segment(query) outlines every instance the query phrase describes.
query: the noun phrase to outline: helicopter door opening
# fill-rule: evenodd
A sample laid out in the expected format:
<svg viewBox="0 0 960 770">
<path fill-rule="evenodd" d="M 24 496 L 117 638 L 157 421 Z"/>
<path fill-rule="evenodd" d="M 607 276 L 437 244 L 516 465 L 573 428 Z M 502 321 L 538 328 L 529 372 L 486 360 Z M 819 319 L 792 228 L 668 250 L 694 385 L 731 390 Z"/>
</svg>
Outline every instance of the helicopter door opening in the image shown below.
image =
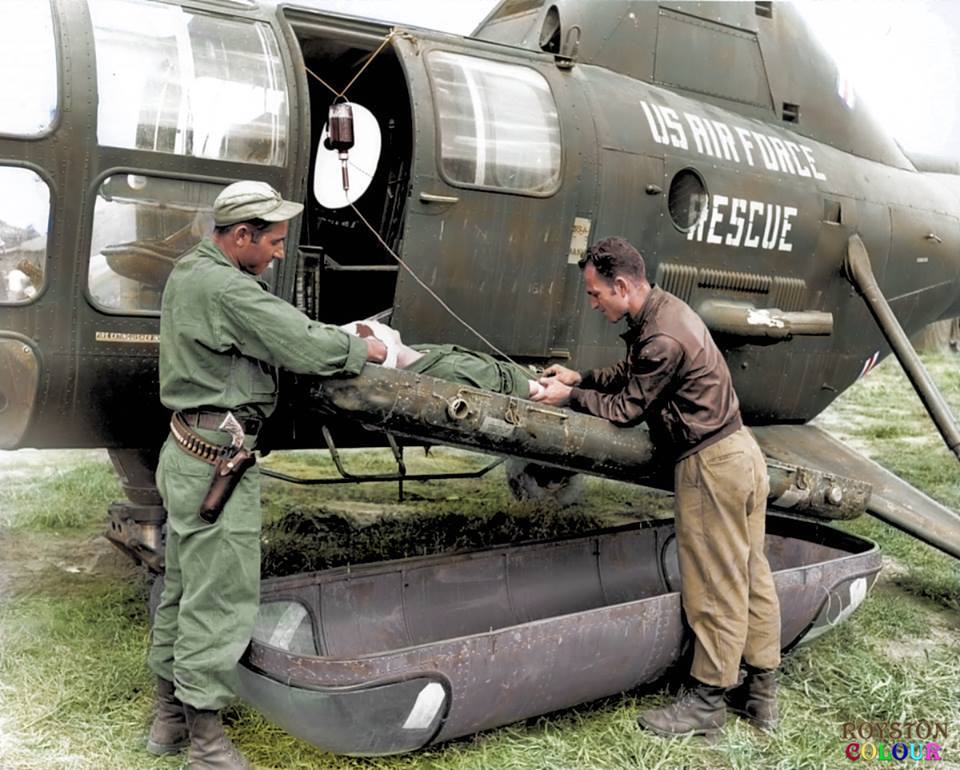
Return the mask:
<svg viewBox="0 0 960 770">
<path fill-rule="evenodd" d="M 311 159 L 299 246 L 295 304 L 312 318 L 330 323 L 341 323 L 376 315 L 389 321 L 397 282 L 397 263 L 356 213 L 360 213 L 394 251 L 400 250 L 412 152 L 410 97 L 400 64 L 389 44 L 375 55 L 386 32 L 379 27 L 371 34 L 334 29 L 304 13 L 288 12 L 308 73 Z M 347 156 L 348 191 L 344 193 L 340 155 L 329 144 L 328 112 L 332 102 L 349 102 L 353 113 L 354 144 Z M 362 71 L 341 99 L 336 95 L 358 75 Z"/>
</svg>

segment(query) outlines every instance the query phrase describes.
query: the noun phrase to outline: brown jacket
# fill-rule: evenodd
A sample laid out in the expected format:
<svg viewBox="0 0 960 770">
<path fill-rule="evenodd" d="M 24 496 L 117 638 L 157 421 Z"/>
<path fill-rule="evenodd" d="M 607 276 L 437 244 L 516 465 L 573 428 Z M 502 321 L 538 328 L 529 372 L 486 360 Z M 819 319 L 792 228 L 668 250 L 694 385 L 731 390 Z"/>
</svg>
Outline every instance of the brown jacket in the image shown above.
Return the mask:
<svg viewBox="0 0 960 770">
<path fill-rule="evenodd" d="M 605 418 L 618 425 L 631 426 L 647 420 L 655 446 L 675 459 L 682 459 L 734 432 L 742 426 L 738 402 L 727 365 L 700 317 L 680 299 L 654 286 L 638 316 L 630 319 L 630 328 L 622 336 L 627 345 L 627 357 L 616 366 L 583 372 L 580 386 L 572 389 L 570 404 L 573 409 Z"/>
</svg>

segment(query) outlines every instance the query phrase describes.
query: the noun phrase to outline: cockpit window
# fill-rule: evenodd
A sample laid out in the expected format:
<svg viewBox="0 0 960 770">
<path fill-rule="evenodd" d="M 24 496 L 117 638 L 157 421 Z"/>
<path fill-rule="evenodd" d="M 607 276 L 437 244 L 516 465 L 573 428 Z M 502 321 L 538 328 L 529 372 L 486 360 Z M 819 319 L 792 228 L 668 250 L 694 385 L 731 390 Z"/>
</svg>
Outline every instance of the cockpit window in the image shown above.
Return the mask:
<svg viewBox="0 0 960 770">
<path fill-rule="evenodd" d="M 50 191 L 46 182 L 31 169 L 0 166 L 0 304 L 20 304 L 32 301 L 42 290 L 45 280 L 48 229 L 50 218 Z"/>
<path fill-rule="evenodd" d="M 283 165 L 286 160 L 290 100 L 275 35 L 267 25 L 192 12 L 178 6 L 144 0 L 90 0 L 96 44 L 99 99 L 98 118 L 98 140 L 102 145 L 269 165 Z"/>
<path fill-rule="evenodd" d="M 463 55 L 434 51 L 428 59 L 435 94 L 440 136 L 440 158 L 443 175 L 453 184 L 488 187 L 535 195 L 548 195 L 556 191 L 560 178 L 561 146 L 557 107 L 547 82 L 540 73 L 528 67 L 499 63 Z"/>
<path fill-rule="evenodd" d="M 167 279 L 177 260 L 213 231 L 212 205 L 216 196 L 223 188 L 219 185 L 133 174 L 118 174 L 106 178 L 100 186 L 95 205 L 90 259 L 88 271 L 88 293 L 95 305 L 104 310 L 120 313 L 159 313 L 162 292 Z"/>
<path fill-rule="evenodd" d="M 58 105 L 58 84 L 56 46 L 50 4 L 44 0 L 3 0 L 0 4 L 0 29 L 6 30 L 0 64 L 0 106 L 0 133 L 21 136 L 36 136 L 48 130 L 56 120 Z"/>
</svg>

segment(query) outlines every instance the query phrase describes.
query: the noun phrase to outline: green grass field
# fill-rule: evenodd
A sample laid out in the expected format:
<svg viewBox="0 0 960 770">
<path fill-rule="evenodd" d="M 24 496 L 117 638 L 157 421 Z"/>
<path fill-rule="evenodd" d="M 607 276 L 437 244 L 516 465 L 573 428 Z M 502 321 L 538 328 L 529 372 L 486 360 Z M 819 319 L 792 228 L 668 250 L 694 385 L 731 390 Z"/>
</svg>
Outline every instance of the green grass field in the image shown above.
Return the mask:
<svg viewBox="0 0 960 770">
<path fill-rule="evenodd" d="M 845 624 L 785 658 L 781 679 L 782 728 L 765 737 L 732 717 L 714 746 L 697 739 L 666 740 L 641 732 L 635 726 L 636 711 L 669 701 L 672 687 L 631 692 L 401 757 L 353 759 L 326 754 L 285 734 L 242 704 L 227 711 L 230 734 L 248 756 L 262 768 L 381 768 L 390 770 L 592 768 L 839 768 L 851 766 L 843 753 L 842 725 L 846 722 L 940 721 L 948 726 L 939 768 L 960 766 L 960 563 L 875 520 L 864 517 L 842 526 L 880 542 L 886 557 L 881 577 L 863 606 Z M 9 481 L 0 489 L 0 770 L 180 768 L 182 758 L 155 759 L 141 750 L 150 717 L 153 682 L 143 663 L 148 637 L 144 579 L 98 538 L 108 501 L 120 496 L 109 462 L 82 460 L 37 482 Z M 669 515 L 671 498 L 622 484 L 588 478 L 586 504 L 559 511 L 511 501 L 499 469 L 483 479 L 407 484 L 405 502 L 398 502 L 396 484 L 348 485 L 306 490 L 275 482 L 265 484 L 264 568 L 271 574 L 569 533 L 653 515 Z M 895 363 L 889 360 L 842 396 L 819 423 L 950 506 L 960 510 L 960 469 L 935 432 Z M 408 451 L 410 471 L 477 469 L 487 459 L 454 450 Z M 932 356 L 926 362 L 954 409 L 960 412 L 960 369 L 956 356 Z M 291 473 L 330 473 L 325 453 L 275 453 L 266 464 Z M 381 472 L 390 466 L 385 452 L 352 452 L 347 460 L 353 472 Z"/>
</svg>

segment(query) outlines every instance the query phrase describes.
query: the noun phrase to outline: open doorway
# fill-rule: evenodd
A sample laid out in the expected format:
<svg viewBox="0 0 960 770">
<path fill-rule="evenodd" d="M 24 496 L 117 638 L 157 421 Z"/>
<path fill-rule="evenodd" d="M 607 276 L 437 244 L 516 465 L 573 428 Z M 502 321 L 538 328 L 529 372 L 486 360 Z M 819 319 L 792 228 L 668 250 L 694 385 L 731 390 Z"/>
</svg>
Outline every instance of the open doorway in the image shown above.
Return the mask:
<svg viewBox="0 0 960 770">
<path fill-rule="evenodd" d="M 314 319 L 334 324 L 376 315 L 389 321 L 397 280 L 397 264 L 345 199 L 339 207 L 331 207 L 316 190 L 340 184 L 340 170 L 321 160 L 319 170 L 325 177 L 318 180 L 318 156 L 331 151 L 322 149 L 329 108 L 336 96 L 319 78 L 339 92 L 366 66 L 344 97 L 351 103 L 365 108 L 379 139 L 379 153 L 365 152 L 372 140 L 364 122 L 355 119 L 355 148 L 349 153 L 348 168 L 352 190 L 365 188 L 352 204 L 393 250 L 400 251 L 412 153 L 412 123 L 409 92 L 400 63 L 388 44 L 370 61 L 383 38 L 349 29 L 337 30 L 304 14 L 289 14 L 308 71 L 310 123 L 310 167 L 298 255 L 296 304 Z"/>
</svg>

